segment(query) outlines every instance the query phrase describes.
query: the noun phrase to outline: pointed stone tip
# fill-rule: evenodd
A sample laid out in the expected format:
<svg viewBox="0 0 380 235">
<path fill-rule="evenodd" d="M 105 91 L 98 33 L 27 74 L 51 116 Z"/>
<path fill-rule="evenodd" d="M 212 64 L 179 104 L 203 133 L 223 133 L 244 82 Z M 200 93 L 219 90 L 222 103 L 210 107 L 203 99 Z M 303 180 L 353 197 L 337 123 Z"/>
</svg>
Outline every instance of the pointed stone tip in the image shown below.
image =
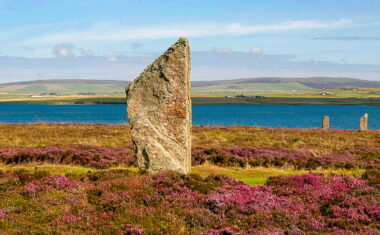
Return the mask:
<svg viewBox="0 0 380 235">
<path fill-rule="evenodd" d="M 184 41 L 188 41 L 188 38 L 183 36 L 179 38 L 178 41 L 182 41 L 180 40 Z"/>
<path fill-rule="evenodd" d="M 189 44 L 189 39 L 186 37 L 180 37 L 175 44 L 183 43 L 188 46 Z"/>
</svg>

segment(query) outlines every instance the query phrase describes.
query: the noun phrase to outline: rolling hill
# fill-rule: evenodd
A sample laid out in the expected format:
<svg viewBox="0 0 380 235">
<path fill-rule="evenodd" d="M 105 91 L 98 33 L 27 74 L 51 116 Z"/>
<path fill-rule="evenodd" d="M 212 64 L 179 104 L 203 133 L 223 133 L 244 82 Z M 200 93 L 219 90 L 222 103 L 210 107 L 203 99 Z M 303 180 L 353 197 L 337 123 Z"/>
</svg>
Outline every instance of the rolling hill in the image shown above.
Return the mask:
<svg viewBox="0 0 380 235">
<path fill-rule="evenodd" d="M 19 94 L 28 94 L 51 93 L 62 94 L 64 95 L 86 93 L 94 93 L 102 95 L 111 94 L 124 93 L 124 87 L 129 83 L 128 81 L 106 80 L 89 80 L 71 79 L 69 80 L 64 79 L 60 80 L 42 80 L 28 81 L 0 84 L 0 93 Z"/>
<path fill-rule="evenodd" d="M 204 81 L 192 81 L 193 94 L 214 94 L 237 93 L 272 92 L 291 91 L 302 91 L 328 89 L 353 88 L 380 88 L 380 81 L 372 81 L 350 78 L 317 77 L 301 78 L 288 78 L 265 77 L 261 78 L 250 78 L 230 80 Z M 122 94 L 129 81 L 109 80 L 81 80 L 73 79 L 69 80 L 64 79 L 60 80 L 41 80 L 17 82 L 0 84 L 0 93 L 5 94 L 28 94 L 53 93 L 62 95 L 81 94 L 95 94 L 99 95 Z"/>
<path fill-rule="evenodd" d="M 269 77 L 263 77 L 261 78 L 250 78 L 230 80 L 204 81 L 196 81 L 192 82 L 192 87 L 201 87 L 218 85 L 235 84 L 254 84 L 258 83 L 273 84 L 295 83 L 300 84 L 309 88 L 310 89 L 328 89 L 351 88 L 380 88 L 380 81 L 372 81 L 364 80 L 353 78 L 325 77 L 319 77 L 297 78 L 291 78 Z"/>
</svg>

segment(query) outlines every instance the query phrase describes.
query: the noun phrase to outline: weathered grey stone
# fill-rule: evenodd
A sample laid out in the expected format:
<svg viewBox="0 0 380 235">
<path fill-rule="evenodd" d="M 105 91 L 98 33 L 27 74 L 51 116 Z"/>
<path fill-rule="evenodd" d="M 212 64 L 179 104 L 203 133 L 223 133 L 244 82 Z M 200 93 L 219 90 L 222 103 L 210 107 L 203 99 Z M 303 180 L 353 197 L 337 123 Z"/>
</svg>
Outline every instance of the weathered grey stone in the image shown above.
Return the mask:
<svg viewBox="0 0 380 235">
<path fill-rule="evenodd" d="M 324 116 L 322 120 L 322 129 L 329 129 L 329 116 Z"/>
<path fill-rule="evenodd" d="M 368 130 L 368 115 L 367 113 L 363 115 L 364 116 L 360 118 L 360 130 L 362 131 L 364 131 Z"/>
<path fill-rule="evenodd" d="M 165 53 L 158 58 L 141 73 L 137 79 L 126 88 L 128 117 L 131 127 L 131 132 L 134 149 L 137 160 L 138 167 L 153 172 L 174 171 L 185 174 L 190 172 L 191 168 L 191 101 L 190 94 L 191 90 L 190 85 L 190 52 L 189 43 L 187 38 L 180 38 L 177 42 L 170 47 Z"/>
</svg>

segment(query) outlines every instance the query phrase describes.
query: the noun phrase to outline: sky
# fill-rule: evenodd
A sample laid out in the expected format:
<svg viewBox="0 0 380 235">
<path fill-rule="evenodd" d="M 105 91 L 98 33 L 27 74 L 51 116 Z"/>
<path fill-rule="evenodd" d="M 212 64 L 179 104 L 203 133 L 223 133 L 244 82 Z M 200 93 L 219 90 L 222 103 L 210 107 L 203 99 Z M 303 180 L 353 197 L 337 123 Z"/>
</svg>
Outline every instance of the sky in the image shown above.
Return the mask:
<svg viewBox="0 0 380 235">
<path fill-rule="evenodd" d="M 152 60 L 163 52 L 181 36 L 189 36 L 192 53 L 192 80 L 214 80 L 259 77 L 309 77 L 320 76 L 351 77 L 372 80 L 380 80 L 380 0 L 130 0 L 0 0 L 0 83 L 41 79 L 102 79 L 133 80 Z"/>
</svg>

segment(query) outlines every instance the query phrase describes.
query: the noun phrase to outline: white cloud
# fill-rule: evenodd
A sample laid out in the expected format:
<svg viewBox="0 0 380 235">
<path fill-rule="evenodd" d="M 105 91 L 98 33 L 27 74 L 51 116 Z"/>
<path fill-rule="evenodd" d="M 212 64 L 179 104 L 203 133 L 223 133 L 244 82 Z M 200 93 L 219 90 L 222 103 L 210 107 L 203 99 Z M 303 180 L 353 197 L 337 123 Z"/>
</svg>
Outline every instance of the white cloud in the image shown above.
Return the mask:
<svg viewBox="0 0 380 235">
<path fill-rule="evenodd" d="M 268 54 L 257 56 L 253 56 L 248 52 L 236 52 L 232 55 L 224 53 L 218 53 L 213 51 L 201 52 L 194 51 L 192 54 L 192 80 L 210 80 L 231 79 L 249 77 L 272 76 L 276 77 L 283 76 L 295 77 L 312 76 L 326 76 L 349 77 L 365 78 L 375 80 L 379 80 L 379 76 L 380 70 L 378 65 L 373 65 L 342 63 L 337 63 L 311 60 L 295 61 L 293 57 L 281 55 L 272 55 Z M 63 60 L 55 58 L 32 58 L 12 57 L 8 56 L 4 57 L 0 56 L 0 82 L 9 82 L 14 81 L 42 79 L 100 79 L 133 80 L 151 61 L 155 59 L 155 56 L 146 57 L 144 61 L 140 56 L 99 56 L 89 57 L 79 56 L 76 60 L 70 59 Z"/>
<path fill-rule="evenodd" d="M 42 44 L 49 43 L 70 42 L 72 43 L 96 41 L 94 42 L 104 41 L 111 42 L 144 39 L 155 39 L 172 38 L 182 36 L 197 37 L 201 37 L 225 35 L 248 35 L 262 33 L 317 29 L 336 28 L 352 26 L 350 20 L 338 20 L 330 22 L 308 21 L 299 21 L 285 22 L 276 24 L 260 25 L 243 25 L 239 23 L 225 24 L 182 25 L 166 26 L 159 26 L 150 28 L 130 29 L 122 25 L 106 26 L 103 24 L 96 25 L 86 30 L 61 32 L 48 34 L 26 40 L 22 44 Z"/>
<path fill-rule="evenodd" d="M 251 48 L 250 51 L 250 53 L 257 55 L 259 54 L 263 54 L 263 49 L 261 48 Z"/>
<path fill-rule="evenodd" d="M 81 48 L 76 46 L 72 44 L 60 43 L 61 44 L 57 44 L 53 47 L 52 52 L 53 53 L 55 57 L 65 58 L 79 56 L 77 55 L 86 56 L 94 56 L 94 52 L 92 50 L 86 49 Z"/>
<path fill-rule="evenodd" d="M 52 52 L 56 57 L 62 57 L 60 58 L 69 57 L 74 57 L 74 53 L 73 52 L 75 48 L 75 46 L 71 44 L 60 43 L 62 44 L 58 44 L 53 47 Z"/>
<path fill-rule="evenodd" d="M 84 56 L 94 56 L 94 52 L 91 50 L 85 49 L 81 49 L 81 55 Z"/>
<path fill-rule="evenodd" d="M 118 60 L 119 59 L 115 56 L 107 56 L 107 60 L 110 62 L 117 62 Z"/>
<path fill-rule="evenodd" d="M 349 20 L 339 20 L 331 22 L 307 21 L 293 21 L 270 25 L 254 26 L 246 25 L 242 25 L 238 23 L 231 24 L 226 27 L 226 32 L 231 34 L 242 35 L 252 34 L 264 32 L 275 32 L 284 31 L 301 30 L 318 29 L 343 27 L 348 26 L 352 22 Z"/>
</svg>

